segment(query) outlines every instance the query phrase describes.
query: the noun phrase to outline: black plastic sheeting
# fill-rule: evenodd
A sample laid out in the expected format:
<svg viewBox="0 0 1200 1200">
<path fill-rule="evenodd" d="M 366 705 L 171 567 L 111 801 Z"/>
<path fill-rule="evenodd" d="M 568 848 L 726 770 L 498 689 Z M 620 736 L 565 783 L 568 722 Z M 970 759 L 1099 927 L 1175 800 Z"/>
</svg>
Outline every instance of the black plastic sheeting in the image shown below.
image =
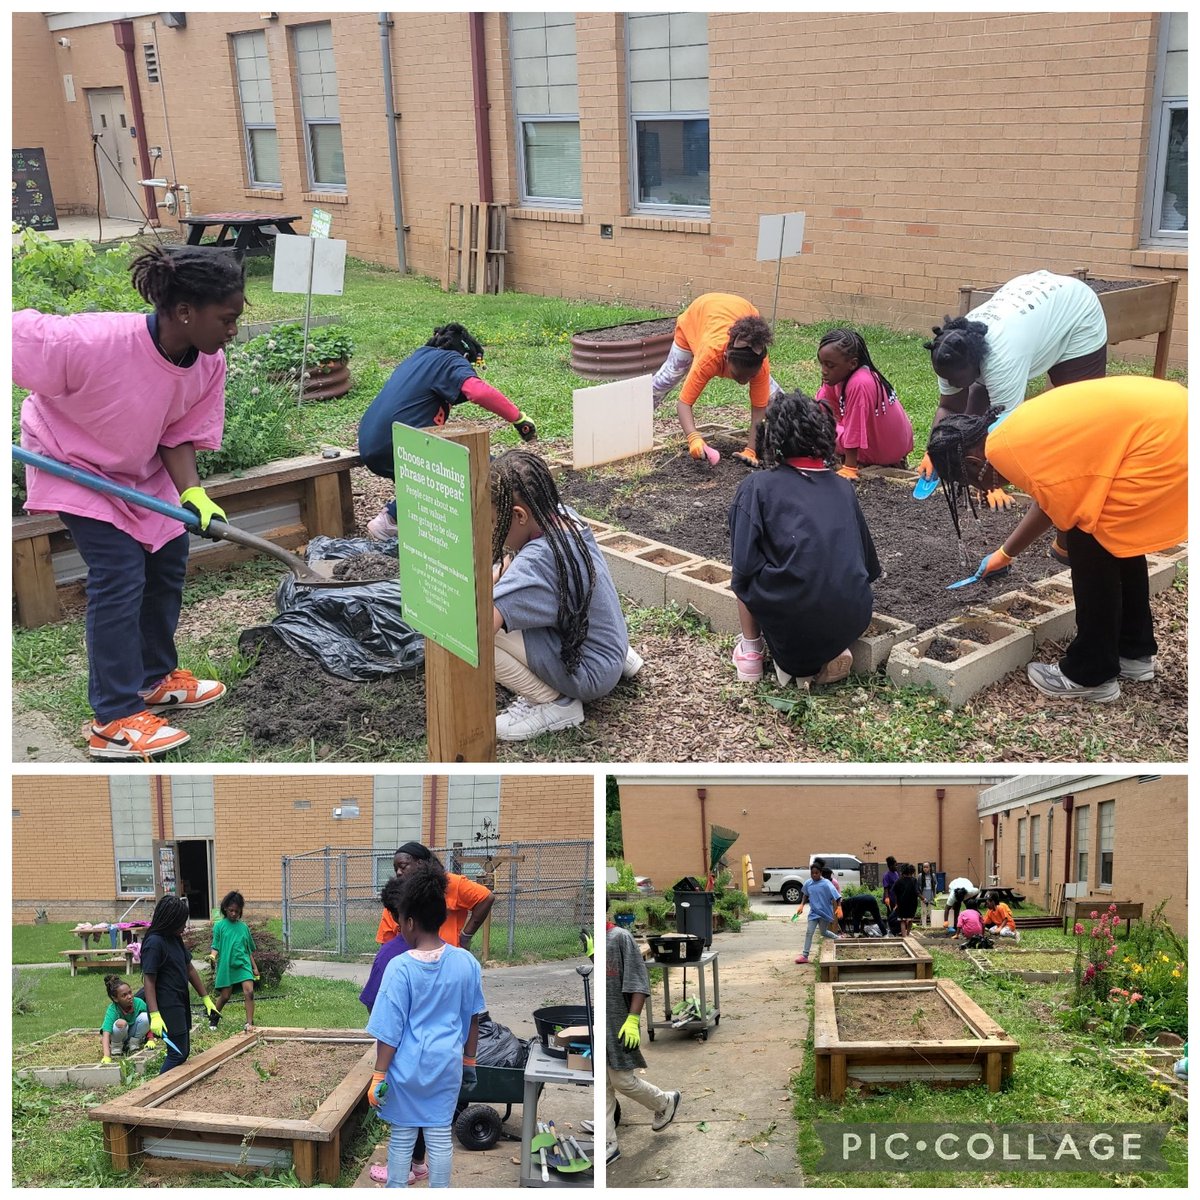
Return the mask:
<svg viewBox="0 0 1200 1200">
<path fill-rule="evenodd" d="M 241 636 L 241 644 L 254 645 L 265 630 L 273 631 L 297 656 L 316 661 L 334 676 L 360 683 L 419 668 L 424 662 L 424 637 L 404 623 L 399 577 L 354 587 L 316 588 L 298 586 L 290 574 L 279 585 L 275 598 L 279 613 L 269 625 L 246 629 Z M 318 535 L 308 543 L 307 562 L 354 557 L 369 553 L 396 554 L 396 542 L 381 543 L 362 538 L 331 538 Z"/>
<path fill-rule="evenodd" d="M 506 1027 L 494 1021 L 485 1011 L 479 1018 L 476 1057 L 477 1065 L 489 1067 L 524 1067 L 532 1040 L 521 1040 Z"/>
</svg>

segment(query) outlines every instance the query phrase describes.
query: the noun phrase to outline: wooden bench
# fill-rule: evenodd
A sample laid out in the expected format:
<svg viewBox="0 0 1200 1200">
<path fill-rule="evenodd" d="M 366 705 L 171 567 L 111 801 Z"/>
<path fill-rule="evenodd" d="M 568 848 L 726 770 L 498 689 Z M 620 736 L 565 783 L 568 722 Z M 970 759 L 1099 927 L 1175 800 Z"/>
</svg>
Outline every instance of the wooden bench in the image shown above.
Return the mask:
<svg viewBox="0 0 1200 1200">
<path fill-rule="evenodd" d="M 1116 914 L 1109 914 L 1110 906 L 1115 902 L 1099 897 L 1072 899 L 1065 900 L 1063 907 L 1062 927 L 1063 933 L 1068 933 L 1076 921 L 1093 912 L 1103 915 L 1108 914 L 1125 921 L 1126 927 L 1126 936 L 1130 936 L 1132 919 L 1143 920 L 1144 903 L 1122 901 L 1116 902 Z"/>
<path fill-rule="evenodd" d="M 208 494 L 224 507 L 232 521 L 288 549 L 296 549 L 318 533 L 340 538 L 353 530 L 354 519 L 350 469 L 362 464 L 359 455 L 341 449 L 333 459 L 314 454 L 275 462 L 239 473 L 213 476 L 203 483 Z M 55 556 L 74 550 L 74 543 L 56 514 L 36 514 L 13 518 L 13 584 L 17 622 L 28 629 L 63 619 L 58 587 L 82 581 L 84 571 L 60 583 L 55 567 Z M 223 568 L 255 556 L 253 550 L 193 536 L 187 573 Z"/>
<path fill-rule="evenodd" d="M 72 950 L 60 951 L 61 955 L 67 958 L 71 976 L 75 977 L 80 970 L 107 968 L 123 963 L 124 967 L 123 974 L 132 974 L 134 969 L 134 956 L 131 947 L 123 948 L 99 948 L 88 950 Z"/>
</svg>

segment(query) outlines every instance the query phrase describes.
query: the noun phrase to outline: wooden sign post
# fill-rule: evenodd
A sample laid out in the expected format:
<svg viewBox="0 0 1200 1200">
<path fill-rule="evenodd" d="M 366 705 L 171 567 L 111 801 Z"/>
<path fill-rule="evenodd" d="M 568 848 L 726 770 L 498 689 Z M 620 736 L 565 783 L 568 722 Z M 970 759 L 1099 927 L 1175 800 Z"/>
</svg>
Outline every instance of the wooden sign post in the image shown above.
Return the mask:
<svg viewBox="0 0 1200 1200">
<path fill-rule="evenodd" d="M 447 429 L 408 430 L 398 425 L 393 428 L 396 445 L 400 575 L 406 622 L 426 635 L 425 668 L 428 759 L 432 762 L 490 762 L 496 759 L 496 718 L 491 557 L 491 512 L 489 486 L 489 433 L 486 427 L 465 425 Z M 437 461 L 436 440 L 452 443 L 467 450 L 466 470 Z M 425 438 L 425 452 L 414 442 Z"/>
<path fill-rule="evenodd" d="M 508 865 L 510 869 L 509 883 L 511 889 L 515 890 L 517 882 L 516 875 L 516 865 L 526 860 L 524 855 L 494 856 L 479 852 L 473 853 L 456 851 L 454 855 L 456 867 L 468 863 L 479 863 L 482 867 L 482 872 L 478 882 L 494 893 L 495 887 L 495 871 L 498 866 Z M 486 962 L 491 958 L 490 948 L 492 915 L 490 910 L 480 930 L 481 936 L 481 959 Z"/>
</svg>

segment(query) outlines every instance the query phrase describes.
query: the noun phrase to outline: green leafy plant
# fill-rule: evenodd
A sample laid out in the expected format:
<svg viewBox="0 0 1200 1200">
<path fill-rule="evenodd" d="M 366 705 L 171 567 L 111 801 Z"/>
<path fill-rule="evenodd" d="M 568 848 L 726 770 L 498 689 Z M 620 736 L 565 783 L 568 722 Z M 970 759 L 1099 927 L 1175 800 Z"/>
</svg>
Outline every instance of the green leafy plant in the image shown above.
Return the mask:
<svg viewBox="0 0 1200 1200">
<path fill-rule="evenodd" d="M 35 1009 L 34 998 L 38 984 L 36 977 L 30 973 L 24 973 L 13 967 L 12 976 L 12 1017 L 31 1014 Z"/>
<path fill-rule="evenodd" d="M 251 1064 L 255 1072 L 262 1081 L 269 1081 L 271 1077 L 271 1072 L 262 1066 L 258 1060 L 253 1060 Z"/>
<path fill-rule="evenodd" d="M 32 229 L 23 229 L 13 247 L 13 309 L 32 308 L 52 315 L 92 311 L 148 311 L 148 307 L 132 286 L 128 273 L 131 251 L 129 244 L 99 251 L 86 241 L 60 242 Z"/>
<path fill-rule="evenodd" d="M 305 360 L 304 327 L 298 324 L 281 325 L 246 342 L 245 352 L 265 370 L 272 374 L 297 377 Z M 354 352 L 354 343 L 344 328 L 338 325 L 310 328 L 307 355 L 307 371 L 311 374 L 320 374 L 323 364 L 348 360 Z"/>
<path fill-rule="evenodd" d="M 646 923 L 649 929 L 656 932 L 666 930 L 674 911 L 672 904 L 664 898 L 650 898 L 642 902 Z"/>
<path fill-rule="evenodd" d="M 633 893 L 637 891 L 636 878 L 633 867 L 622 859 L 608 859 L 607 866 L 617 871 L 617 881 L 607 884 L 607 892 L 618 892 Z"/>
</svg>

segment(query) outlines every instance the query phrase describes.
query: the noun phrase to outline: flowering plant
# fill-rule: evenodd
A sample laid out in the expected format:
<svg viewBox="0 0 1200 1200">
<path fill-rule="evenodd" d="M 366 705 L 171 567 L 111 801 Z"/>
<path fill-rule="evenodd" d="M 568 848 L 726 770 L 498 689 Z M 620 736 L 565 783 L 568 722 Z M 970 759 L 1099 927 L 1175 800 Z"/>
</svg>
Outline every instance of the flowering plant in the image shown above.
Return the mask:
<svg viewBox="0 0 1200 1200">
<path fill-rule="evenodd" d="M 245 349 L 268 373 L 298 375 L 305 356 L 303 325 L 291 324 L 277 327 L 246 342 Z M 354 349 L 353 341 L 342 326 L 332 325 L 310 328 L 307 355 L 307 369 L 311 372 L 319 372 L 323 363 L 342 362 L 350 359 Z"/>
</svg>

